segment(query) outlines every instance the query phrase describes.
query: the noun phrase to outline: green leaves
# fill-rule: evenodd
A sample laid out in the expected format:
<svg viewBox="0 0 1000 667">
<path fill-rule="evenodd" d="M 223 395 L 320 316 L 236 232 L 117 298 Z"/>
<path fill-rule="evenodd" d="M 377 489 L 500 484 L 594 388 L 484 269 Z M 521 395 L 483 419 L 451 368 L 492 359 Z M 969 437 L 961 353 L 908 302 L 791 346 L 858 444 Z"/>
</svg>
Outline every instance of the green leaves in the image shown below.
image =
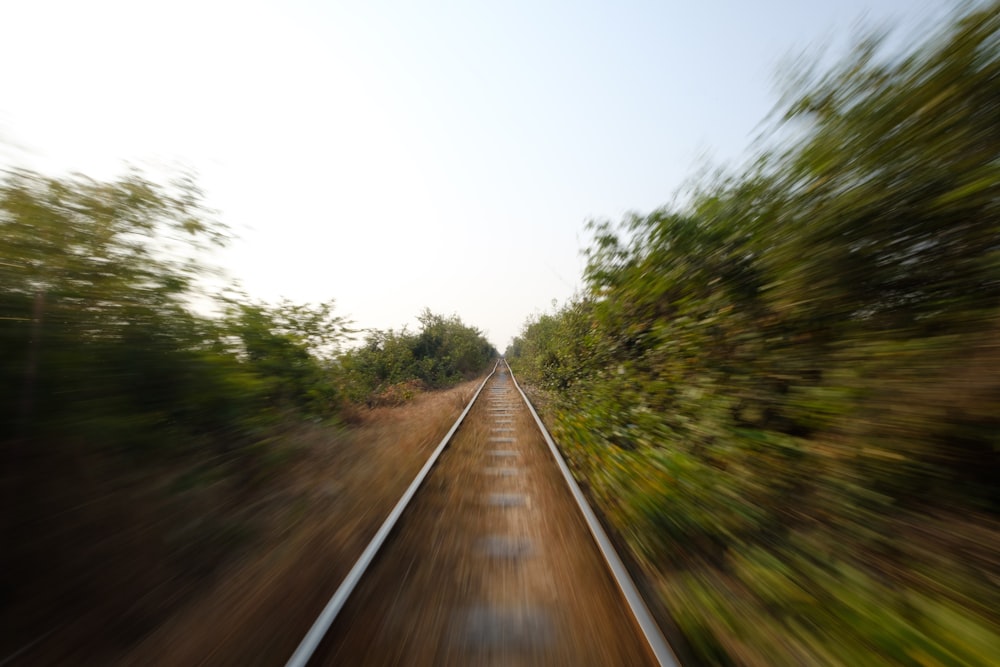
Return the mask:
<svg viewBox="0 0 1000 667">
<path fill-rule="evenodd" d="M 342 316 L 334 315 L 334 300 L 317 304 L 297 304 L 285 300 L 274 306 L 265 304 L 231 300 L 227 319 L 243 340 L 244 350 L 251 358 L 266 356 L 267 339 L 277 340 L 282 339 L 306 351 L 318 359 L 332 359 L 341 351 L 341 347 L 355 332 L 351 327 L 352 321 Z"/>
<path fill-rule="evenodd" d="M 336 414 L 341 393 L 332 365 L 342 346 L 354 333 L 345 317 L 334 315 L 334 301 L 313 305 L 292 303 L 286 300 L 276 305 L 231 300 L 222 326 L 224 335 L 220 337 L 220 343 L 233 355 L 244 360 L 249 369 L 264 381 L 270 402 L 277 407 L 294 407 L 316 417 L 330 417 Z"/>
<path fill-rule="evenodd" d="M 347 352 L 340 360 L 346 390 L 353 401 L 371 404 L 394 404 L 411 396 L 418 386 L 439 388 L 470 378 L 482 372 L 497 352 L 479 330 L 464 324 L 457 316 L 447 317 L 435 314 L 425 308 L 418 318 L 422 327 L 416 334 L 408 331 L 370 331 L 361 347 Z"/>
<path fill-rule="evenodd" d="M 996 43 L 1000 22 L 995 5 L 968 13 L 903 57 L 881 59 L 877 41 L 867 45 L 852 58 L 809 86 L 785 116 L 789 122 L 804 121 L 810 129 L 806 141 L 790 151 L 775 169 L 776 184 L 789 195 L 782 216 L 791 235 L 777 239 L 765 261 L 787 278 L 775 287 L 776 295 L 807 313 L 852 320 L 861 327 L 914 326 L 918 321 L 943 326 L 982 303 L 1000 298 L 999 277 L 975 258 L 1000 244 L 995 205 L 1000 195 L 1000 133 L 997 122 L 1000 93 L 1000 52 Z"/>
<path fill-rule="evenodd" d="M 516 372 L 546 394 L 561 444 L 603 511 L 658 580 L 698 658 L 706 663 L 775 664 L 988 664 L 982 647 L 1000 642 L 996 597 L 979 584 L 990 565 L 967 569 L 953 546 L 1000 543 L 992 518 L 1000 508 L 998 431 L 1000 360 L 995 343 L 1000 313 L 1000 3 L 966 4 L 951 24 L 900 54 L 886 55 L 880 38 L 865 39 L 852 56 L 823 75 L 802 75 L 787 93 L 782 123 L 772 141 L 796 139 L 759 157 L 745 171 L 714 176 L 695 189 L 687 206 L 627 215 L 620 223 L 592 222 L 585 275 L 588 292 L 556 312 L 529 320 L 507 355 Z M 942 597 L 976 630 L 965 636 L 936 622 Z M 913 536 L 907 526 L 924 525 L 927 515 L 942 517 L 936 526 Z"/>
</svg>

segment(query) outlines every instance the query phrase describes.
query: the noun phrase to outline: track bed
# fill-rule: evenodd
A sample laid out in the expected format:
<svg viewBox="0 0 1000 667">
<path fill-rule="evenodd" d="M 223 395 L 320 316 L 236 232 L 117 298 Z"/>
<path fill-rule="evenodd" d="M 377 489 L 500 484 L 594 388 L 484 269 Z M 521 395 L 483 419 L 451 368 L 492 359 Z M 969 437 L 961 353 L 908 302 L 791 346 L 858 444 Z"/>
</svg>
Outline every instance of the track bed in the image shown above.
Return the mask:
<svg viewBox="0 0 1000 667">
<path fill-rule="evenodd" d="M 330 627 L 308 664 L 365 665 L 651 665 L 657 664 L 599 550 L 533 418 L 502 364 L 491 378 Z"/>
</svg>

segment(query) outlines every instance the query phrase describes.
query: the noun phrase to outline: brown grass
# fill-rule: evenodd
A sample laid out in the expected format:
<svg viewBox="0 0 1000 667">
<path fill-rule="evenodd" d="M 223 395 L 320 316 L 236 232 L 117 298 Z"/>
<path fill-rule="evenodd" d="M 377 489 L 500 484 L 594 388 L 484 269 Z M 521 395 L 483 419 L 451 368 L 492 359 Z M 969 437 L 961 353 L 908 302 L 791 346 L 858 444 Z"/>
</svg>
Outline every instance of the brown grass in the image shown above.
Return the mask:
<svg viewBox="0 0 1000 667">
<path fill-rule="evenodd" d="M 289 473 L 281 497 L 262 504 L 271 528 L 263 544 L 220 576 L 214 584 L 122 658 L 121 664 L 144 665 L 220 665 L 282 664 L 291 653 L 389 511 L 471 397 L 478 380 L 444 391 L 423 394 L 402 407 L 379 407 L 361 414 L 359 426 L 335 433 L 317 429 L 303 433 L 300 443 L 306 452 Z"/>
<path fill-rule="evenodd" d="M 233 522 L 250 532 L 225 558 L 211 551 L 231 536 L 207 534 L 192 543 L 185 570 L 162 566 L 161 528 L 146 505 L 122 500 L 143 495 L 133 491 L 107 501 L 121 510 L 108 516 L 130 515 L 133 524 L 102 533 L 106 554 L 104 570 L 92 569 L 93 598 L 116 602 L 72 608 L 53 603 L 66 595 L 55 578 L 50 583 L 54 593 L 47 598 L 37 589 L 44 614 L 9 639 L 10 646 L 29 647 L 10 664 L 251 665 L 284 663 L 382 521 L 471 397 L 478 380 L 447 390 L 422 394 L 403 406 L 357 411 L 348 427 L 334 428 L 303 423 L 276 448 L 290 454 L 290 460 L 272 467 L 268 479 L 246 486 L 219 483 L 198 494 L 205 512 L 233 517 Z M 139 552 L 132 543 L 144 532 L 148 546 L 142 564 L 132 561 Z M 123 569 L 160 572 L 141 579 L 115 574 Z M 198 503 L 185 510 L 194 524 L 199 524 Z M 155 495 L 156 480 L 146 480 L 146 496 Z M 83 535 L 77 540 L 82 548 L 95 540 Z M 214 570 L 202 571 L 205 563 L 218 563 Z M 0 661 L 12 657 L 13 648 L 0 655 Z M 209 525 L 202 532 L 217 530 Z"/>
</svg>

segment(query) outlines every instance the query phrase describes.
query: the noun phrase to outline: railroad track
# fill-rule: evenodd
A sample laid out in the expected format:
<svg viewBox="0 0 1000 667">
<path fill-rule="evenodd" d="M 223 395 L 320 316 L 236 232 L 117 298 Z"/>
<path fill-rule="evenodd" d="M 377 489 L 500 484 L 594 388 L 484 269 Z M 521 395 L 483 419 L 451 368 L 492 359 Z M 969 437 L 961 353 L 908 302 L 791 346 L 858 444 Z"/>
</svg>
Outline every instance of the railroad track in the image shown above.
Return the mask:
<svg viewBox="0 0 1000 667">
<path fill-rule="evenodd" d="M 287 663 L 288 667 L 311 665 L 678 665 L 676 660 L 552 440 L 503 359 L 482 384 L 372 540 Z"/>
</svg>

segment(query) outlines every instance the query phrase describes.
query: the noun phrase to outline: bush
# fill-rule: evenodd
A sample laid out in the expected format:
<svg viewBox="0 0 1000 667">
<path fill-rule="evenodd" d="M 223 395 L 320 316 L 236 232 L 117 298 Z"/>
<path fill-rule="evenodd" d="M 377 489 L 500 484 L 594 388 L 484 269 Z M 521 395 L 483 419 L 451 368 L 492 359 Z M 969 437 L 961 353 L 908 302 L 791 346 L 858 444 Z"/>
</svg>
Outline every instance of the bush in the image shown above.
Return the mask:
<svg viewBox="0 0 1000 667">
<path fill-rule="evenodd" d="M 619 225 L 594 221 L 583 295 L 557 312 L 530 320 L 506 355 L 517 373 L 551 396 L 557 435 L 603 511 L 650 570 L 657 573 L 697 658 L 710 663 L 989 664 L 989 646 L 1000 644 L 999 598 L 976 583 L 995 574 L 1000 467 L 1000 359 L 994 342 L 1000 325 L 1000 125 L 1000 6 L 968 7 L 951 25 L 898 57 L 883 57 L 872 39 L 824 76 L 801 78 L 789 92 L 783 123 L 794 126 L 796 144 L 762 155 L 748 170 L 700 185 L 687 206 L 627 216 Z M 992 555 L 966 569 L 954 549 L 977 550 L 985 531 Z M 910 527 L 941 513 L 946 517 L 915 538 Z"/>
</svg>

